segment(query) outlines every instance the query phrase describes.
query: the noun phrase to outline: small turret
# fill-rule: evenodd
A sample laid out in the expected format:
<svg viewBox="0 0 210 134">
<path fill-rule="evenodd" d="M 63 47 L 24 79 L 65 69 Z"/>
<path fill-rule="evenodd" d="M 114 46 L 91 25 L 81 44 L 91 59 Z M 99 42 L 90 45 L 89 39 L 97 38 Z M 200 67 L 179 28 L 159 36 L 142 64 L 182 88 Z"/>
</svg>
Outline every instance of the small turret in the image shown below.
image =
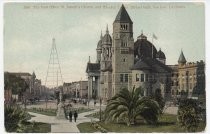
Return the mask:
<svg viewBox="0 0 210 134">
<path fill-rule="evenodd" d="M 178 60 L 178 64 L 182 65 L 186 64 L 187 61 L 186 60 L 182 50 L 181 49 L 181 53 Z"/>
<path fill-rule="evenodd" d="M 108 25 L 107 23 L 106 30 L 106 34 L 109 34 Z"/>
<path fill-rule="evenodd" d="M 106 28 L 106 32 L 102 39 L 102 48 L 101 59 L 101 63 L 100 61 L 101 65 L 101 69 L 103 70 L 108 68 L 107 67 L 111 64 L 112 54 L 111 50 L 112 46 L 112 39 L 109 33 L 108 26 L 107 24 Z"/>
<path fill-rule="evenodd" d="M 97 58 L 96 63 L 100 63 L 101 61 L 102 45 L 102 40 L 103 36 L 102 35 L 102 30 L 101 33 L 100 40 L 98 42 L 96 50 L 97 56 Z"/>
<path fill-rule="evenodd" d="M 163 63 L 164 65 L 166 60 L 165 54 L 161 51 L 161 48 L 160 48 L 156 55 L 156 59 Z"/>
<path fill-rule="evenodd" d="M 36 77 L 34 70 L 32 74 L 33 79 L 37 78 Z"/>
<path fill-rule="evenodd" d="M 112 39 L 109 33 L 108 26 L 108 24 L 106 28 L 106 33 L 102 39 L 102 45 L 110 45 L 111 47 L 112 43 Z"/>
</svg>

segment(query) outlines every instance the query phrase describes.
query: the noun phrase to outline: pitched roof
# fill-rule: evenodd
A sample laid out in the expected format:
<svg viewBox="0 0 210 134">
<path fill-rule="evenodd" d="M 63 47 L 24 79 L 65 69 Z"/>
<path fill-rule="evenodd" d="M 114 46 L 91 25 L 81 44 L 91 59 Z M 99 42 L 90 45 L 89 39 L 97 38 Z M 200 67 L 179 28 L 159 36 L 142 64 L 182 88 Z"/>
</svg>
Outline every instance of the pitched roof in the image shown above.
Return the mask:
<svg viewBox="0 0 210 134">
<path fill-rule="evenodd" d="M 136 64 L 130 69 L 135 70 L 150 70 L 154 72 L 160 73 L 164 73 L 171 72 L 171 68 L 170 68 L 156 59 L 153 59 L 149 57 L 145 58 L 140 59 L 137 63 L 136 61 Z"/>
<path fill-rule="evenodd" d="M 131 20 L 129 15 L 126 10 L 123 4 L 122 5 L 116 17 L 114 22 L 126 22 L 133 23 L 132 20 Z"/>
<path fill-rule="evenodd" d="M 186 61 L 185 57 L 183 53 L 183 51 L 181 51 L 180 58 L 179 56 L 178 63 L 186 63 Z"/>
<path fill-rule="evenodd" d="M 134 70 L 148 70 L 152 69 L 150 66 L 141 59 L 137 61 L 132 68 Z"/>
<path fill-rule="evenodd" d="M 86 70 L 87 74 L 89 72 L 99 72 L 100 70 L 100 64 L 98 63 L 88 63 L 87 66 Z"/>
</svg>

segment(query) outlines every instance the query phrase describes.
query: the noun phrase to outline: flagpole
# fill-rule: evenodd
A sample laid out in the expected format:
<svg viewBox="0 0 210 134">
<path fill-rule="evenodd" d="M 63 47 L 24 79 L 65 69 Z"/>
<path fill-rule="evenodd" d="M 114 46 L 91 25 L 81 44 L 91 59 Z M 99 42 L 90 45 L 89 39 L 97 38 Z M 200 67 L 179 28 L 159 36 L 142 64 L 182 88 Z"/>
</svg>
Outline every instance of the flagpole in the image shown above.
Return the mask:
<svg viewBox="0 0 210 134">
<path fill-rule="evenodd" d="M 153 34 L 152 36 L 152 60 L 153 58 Z"/>
</svg>

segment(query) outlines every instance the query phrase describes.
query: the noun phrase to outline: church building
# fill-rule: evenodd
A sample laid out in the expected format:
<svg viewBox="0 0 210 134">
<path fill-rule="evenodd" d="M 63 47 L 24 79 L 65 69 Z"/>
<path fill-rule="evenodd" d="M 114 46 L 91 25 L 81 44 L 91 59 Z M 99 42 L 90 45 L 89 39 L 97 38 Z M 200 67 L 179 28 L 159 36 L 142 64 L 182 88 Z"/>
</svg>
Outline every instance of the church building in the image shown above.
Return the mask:
<svg viewBox="0 0 210 134">
<path fill-rule="evenodd" d="M 112 97 L 123 88 L 127 88 L 129 89 L 141 87 L 144 91 L 144 95 L 146 96 L 154 94 L 156 91 L 160 91 L 163 97 L 167 100 L 171 98 L 172 94 L 172 87 L 173 87 L 173 93 L 176 94 L 175 92 L 179 92 L 180 88 L 179 83 L 175 82 L 177 86 L 171 86 L 173 82 L 174 84 L 174 79 L 178 80 L 178 78 L 171 77 L 173 73 L 174 76 L 174 72 L 181 72 L 186 67 L 184 62 L 181 66 L 179 58 L 179 65 L 166 65 L 166 57 L 164 53 L 161 49 L 157 50 L 155 46 L 151 43 L 143 33 L 143 32 L 138 36 L 136 41 L 134 41 L 133 34 L 133 23 L 128 13 L 123 5 L 122 5 L 113 23 L 113 31 L 111 36 L 107 26 L 105 35 L 101 35 L 96 48 L 97 56 L 96 63 L 91 63 L 90 60 L 87 64 L 86 72 L 88 76 L 88 99 L 97 99 L 101 98 L 105 102 Z"/>
</svg>

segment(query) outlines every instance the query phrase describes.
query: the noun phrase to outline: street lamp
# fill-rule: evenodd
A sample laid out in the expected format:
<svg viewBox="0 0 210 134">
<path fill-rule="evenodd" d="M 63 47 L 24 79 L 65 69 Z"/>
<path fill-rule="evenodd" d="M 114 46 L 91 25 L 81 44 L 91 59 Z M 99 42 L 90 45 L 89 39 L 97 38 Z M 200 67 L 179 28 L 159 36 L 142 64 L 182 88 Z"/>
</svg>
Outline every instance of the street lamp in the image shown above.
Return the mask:
<svg viewBox="0 0 210 134">
<path fill-rule="evenodd" d="M 79 82 L 76 86 L 76 100 L 78 97 L 78 90 L 80 85 Z"/>
<path fill-rule="evenodd" d="M 100 123 L 101 121 L 101 106 L 102 100 L 100 96 L 100 114 L 99 112 L 100 116 Z"/>
<path fill-rule="evenodd" d="M 45 97 L 46 107 L 47 110 L 47 105 L 48 101 L 47 94 Z"/>
</svg>

